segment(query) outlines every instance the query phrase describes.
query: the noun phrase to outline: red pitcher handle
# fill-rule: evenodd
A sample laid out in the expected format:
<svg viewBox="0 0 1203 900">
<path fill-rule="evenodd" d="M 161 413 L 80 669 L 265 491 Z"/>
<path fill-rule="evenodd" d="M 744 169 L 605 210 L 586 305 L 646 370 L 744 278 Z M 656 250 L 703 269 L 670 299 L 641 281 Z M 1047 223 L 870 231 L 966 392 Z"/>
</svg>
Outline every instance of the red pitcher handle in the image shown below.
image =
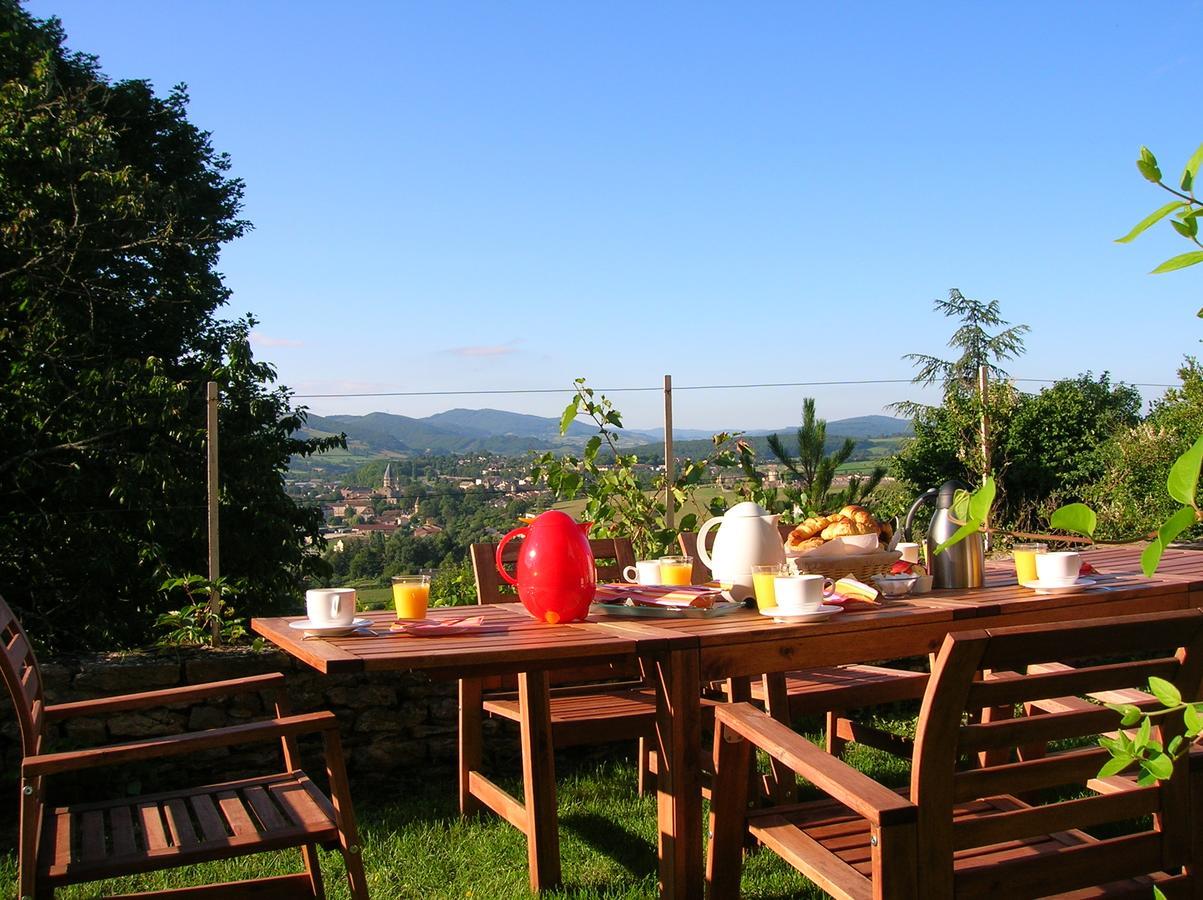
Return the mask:
<svg viewBox="0 0 1203 900">
<path fill-rule="evenodd" d="M 502 557 L 503 550 L 508 541 L 517 536 L 525 536 L 530 528 L 527 526 L 522 526 L 512 530 L 503 537 L 498 545 L 495 556 L 495 565 L 501 576 L 506 582 L 512 585 L 517 585 L 517 579 L 510 576 L 503 566 Z"/>
</svg>

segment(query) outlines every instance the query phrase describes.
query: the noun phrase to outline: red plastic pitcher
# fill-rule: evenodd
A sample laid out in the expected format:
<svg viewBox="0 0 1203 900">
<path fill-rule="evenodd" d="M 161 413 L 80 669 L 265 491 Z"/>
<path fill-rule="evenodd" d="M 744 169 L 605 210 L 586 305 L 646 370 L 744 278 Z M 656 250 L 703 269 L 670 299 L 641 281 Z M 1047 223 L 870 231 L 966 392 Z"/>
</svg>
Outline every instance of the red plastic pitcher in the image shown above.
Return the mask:
<svg viewBox="0 0 1203 900">
<path fill-rule="evenodd" d="M 517 586 L 519 598 L 530 614 L 538 620 L 554 624 L 585 620 L 596 589 L 596 569 L 588 538 L 588 531 L 592 523 L 578 523 L 565 513 L 552 509 L 540 515 L 528 525 L 514 529 L 504 536 L 498 546 L 495 558 L 497 568 L 504 580 Z M 526 536 L 520 547 L 515 578 L 506 571 L 502 563 L 503 550 L 510 539 L 521 535 Z"/>
</svg>

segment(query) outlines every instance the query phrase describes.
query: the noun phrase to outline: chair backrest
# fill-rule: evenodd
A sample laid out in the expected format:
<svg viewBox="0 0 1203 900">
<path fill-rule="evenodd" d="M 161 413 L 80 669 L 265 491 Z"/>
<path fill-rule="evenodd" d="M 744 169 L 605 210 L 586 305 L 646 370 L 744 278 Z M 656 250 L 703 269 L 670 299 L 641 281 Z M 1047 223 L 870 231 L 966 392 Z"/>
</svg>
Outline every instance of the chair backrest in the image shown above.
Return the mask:
<svg viewBox="0 0 1203 900">
<path fill-rule="evenodd" d="M 32 648 L 24 631 L 7 603 L 0 596 L 0 670 L 14 707 L 21 736 L 23 754 L 28 755 L 37 754 L 42 744 L 43 728 L 42 713 L 44 704 L 43 687 L 40 671 Z"/>
<path fill-rule="evenodd" d="M 708 567 L 703 564 L 697 553 L 697 532 L 683 531 L 678 534 L 678 544 L 683 555 L 692 557 L 694 561 L 691 576 L 691 584 L 705 584 L 711 580 L 712 575 Z M 706 548 L 708 554 L 713 548 L 714 542 L 718 529 L 714 528 L 707 533 Z M 794 526 L 779 523 L 777 527 L 783 541 L 787 538 Z"/>
<path fill-rule="evenodd" d="M 510 586 L 503 582 L 495 567 L 496 543 L 474 543 L 470 550 L 479 604 L 506 603 L 517 602 L 517 598 Z M 595 562 L 599 582 L 623 581 L 622 571 L 628 566 L 634 566 L 635 557 L 631 541 L 625 538 L 590 539 L 590 546 Z M 521 541 L 511 541 L 503 551 L 503 562 L 511 564 L 516 561 L 521 548 Z"/>
<path fill-rule="evenodd" d="M 919 895 L 929 897 L 975 896 L 999 884 L 1012 896 L 1057 893 L 1180 867 L 1189 860 L 1187 758 L 1178 762 L 1170 779 L 1139 788 L 1131 779 L 1097 780 L 1096 775 L 1111 756 L 1096 739 L 1119 728 L 1121 715 L 1097 702 L 1117 692 L 1143 689 L 1152 675 L 1173 683 L 1186 700 L 1199 700 L 1203 672 L 1203 609 L 1102 619 L 1094 623 L 1024 626 L 950 634 L 941 648 L 921 707 L 911 778 L 911 796 L 919 810 Z M 1151 814 L 1153 825 L 1127 825 L 1127 832 L 1092 844 L 1075 840 L 1081 830 L 1109 823 L 1131 823 Z M 1153 735 L 1165 745 L 1184 731 L 1181 714 L 1154 718 Z M 977 812 L 954 821 L 953 805 L 978 803 Z M 1064 836 L 1036 849 L 1020 842 L 1048 834 Z M 998 763 L 977 768 L 978 753 L 990 752 Z M 1050 742 L 1066 742 L 1067 749 L 1045 752 Z M 1033 714 L 1013 717 L 1016 704 L 1022 704 Z M 954 871 L 953 853 L 966 850 Z M 1025 706 L 1044 701 L 1044 712 Z M 992 716 L 975 715 L 986 709 L 998 712 Z M 1078 662 L 1074 669 L 1056 662 Z M 1154 699 L 1147 708 L 1162 708 Z"/>
</svg>

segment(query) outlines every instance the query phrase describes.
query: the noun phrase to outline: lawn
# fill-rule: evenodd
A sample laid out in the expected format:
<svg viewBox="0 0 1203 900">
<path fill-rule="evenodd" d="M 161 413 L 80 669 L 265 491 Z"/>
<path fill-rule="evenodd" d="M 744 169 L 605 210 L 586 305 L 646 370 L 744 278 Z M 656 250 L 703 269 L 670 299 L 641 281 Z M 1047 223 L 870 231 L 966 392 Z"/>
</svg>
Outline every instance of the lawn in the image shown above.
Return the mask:
<svg viewBox="0 0 1203 900">
<path fill-rule="evenodd" d="M 450 770 L 443 770 L 438 779 L 416 776 L 387 793 L 360 791 L 355 796 L 370 890 L 374 898 L 509 898 L 528 895 L 525 841 L 515 829 L 489 813 L 472 821 L 461 821 L 455 809 L 455 787 Z M 560 756 L 558 785 L 561 848 L 564 889 L 543 896 L 577 900 L 617 900 L 656 896 L 656 809 L 654 797 L 636 797 L 633 750 L 622 743 L 600 758 L 597 752 Z M 294 850 L 60 890 L 57 898 L 85 898 L 105 894 L 181 887 L 199 880 L 238 879 L 296 871 L 300 857 Z M 754 853 L 745 862 L 742 895 L 751 898 L 820 898 L 826 896 L 771 853 Z M 852 764 L 890 785 L 905 781 L 907 765 L 879 752 L 852 746 L 847 757 Z M 323 854 L 323 870 L 329 897 L 348 898 L 338 854 Z M 0 894 L 15 897 L 16 858 L 11 852 L 0 858 Z M 909 727 L 908 719 L 882 723 L 887 727 Z M 519 791 L 516 782 L 500 779 L 510 790 Z"/>
</svg>

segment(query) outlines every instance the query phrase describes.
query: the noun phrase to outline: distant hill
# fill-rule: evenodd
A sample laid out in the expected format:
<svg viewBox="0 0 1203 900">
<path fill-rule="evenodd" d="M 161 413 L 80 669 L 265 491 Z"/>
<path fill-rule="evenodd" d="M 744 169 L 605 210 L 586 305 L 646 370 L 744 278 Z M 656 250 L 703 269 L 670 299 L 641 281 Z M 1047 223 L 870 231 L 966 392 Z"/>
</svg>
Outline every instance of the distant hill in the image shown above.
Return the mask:
<svg viewBox="0 0 1203 900">
<path fill-rule="evenodd" d="M 596 432 L 592 425 L 581 421 L 573 422 L 565 436 L 559 434 L 559 419 L 489 409 L 455 409 L 420 418 L 378 412 L 365 415 L 310 416 L 302 435 L 322 436 L 346 433 L 348 441 L 347 455 L 362 459 L 382 456 L 435 455 L 478 451 L 504 455 L 522 455 L 528 452 L 580 447 Z M 864 416 L 828 422 L 829 444 L 836 445 L 846 436 L 861 440 L 872 437 L 893 437 L 910 433 L 910 421 L 883 416 Z M 622 443 L 650 459 L 663 454 L 662 429 L 637 430 L 625 428 L 622 433 Z M 706 453 L 713 430 L 674 429 L 674 446 L 681 455 L 697 457 Z M 749 432 L 760 450 L 768 431 Z M 788 439 L 796 425 L 775 430 Z"/>
<path fill-rule="evenodd" d="M 879 437 L 908 436 L 912 434 L 913 428 L 910 420 L 880 415 L 870 415 L 827 421 L 827 434 L 856 438 Z M 746 432 L 751 436 L 759 436 L 777 433 L 783 436 L 794 433 L 798 426 L 795 424 L 776 429 L 758 430 Z"/>
<path fill-rule="evenodd" d="M 549 418 L 492 409 L 482 409 L 474 410 L 457 408 L 426 417 L 420 421 L 465 434 L 472 434 L 482 437 L 508 435 L 538 438 L 551 441 L 558 441 L 560 420 L 556 418 Z M 566 436 L 589 438 L 595 430 L 582 422 L 572 422 Z"/>
</svg>

